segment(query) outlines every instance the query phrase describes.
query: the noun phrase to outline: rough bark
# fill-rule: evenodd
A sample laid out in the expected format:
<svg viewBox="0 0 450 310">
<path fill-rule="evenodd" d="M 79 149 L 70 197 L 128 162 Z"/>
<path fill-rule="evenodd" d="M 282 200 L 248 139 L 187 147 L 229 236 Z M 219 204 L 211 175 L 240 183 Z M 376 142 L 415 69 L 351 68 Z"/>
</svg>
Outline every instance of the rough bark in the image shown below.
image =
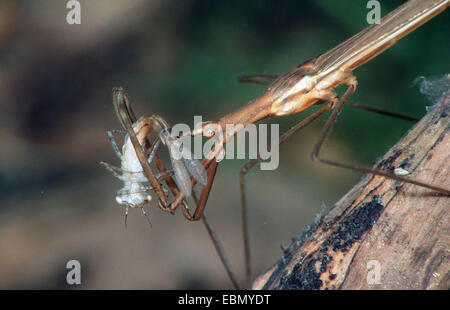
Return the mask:
<svg viewBox="0 0 450 310">
<path fill-rule="evenodd" d="M 449 234 L 450 216 L 448 209 L 450 202 L 449 197 L 425 188 L 379 176 L 368 175 L 342 198 L 328 214 L 313 224 L 296 238 L 279 261 L 253 283 L 253 289 L 448 289 L 450 285 L 450 238 Z M 414 126 L 374 167 L 392 171 L 396 168 L 403 168 L 410 173 L 408 177 L 446 189 L 450 189 L 450 95 L 432 108 L 423 119 Z"/>
</svg>

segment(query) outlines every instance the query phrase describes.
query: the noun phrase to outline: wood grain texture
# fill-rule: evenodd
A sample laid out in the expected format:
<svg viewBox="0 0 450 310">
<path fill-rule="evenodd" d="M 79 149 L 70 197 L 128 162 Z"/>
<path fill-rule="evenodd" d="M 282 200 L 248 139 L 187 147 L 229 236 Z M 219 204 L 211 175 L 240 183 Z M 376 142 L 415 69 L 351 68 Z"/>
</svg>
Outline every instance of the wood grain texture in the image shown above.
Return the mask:
<svg viewBox="0 0 450 310">
<path fill-rule="evenodd" d="M 450 198 L 427 189 L 406 183 L 396 181 L 379 176 L 368 175 L 342 198 L 328 214 L 313 224 L 298 236 L 280 260 L 252 284 L 254 289 L 447 289 L 450 285 L 450 216 L 448 211 L 450 204 Z M 450 188 L 450 96 L 448 96 L 432 107 L 427 115 L 410 130 L 374 167 L 391 171 L 397 168 L 402 168 L 410 172 L 409 177 L 444 188 Z M 374 277 L 376 270 L 375 264 L 379 266 L 379 278 Z"/>
</svg>

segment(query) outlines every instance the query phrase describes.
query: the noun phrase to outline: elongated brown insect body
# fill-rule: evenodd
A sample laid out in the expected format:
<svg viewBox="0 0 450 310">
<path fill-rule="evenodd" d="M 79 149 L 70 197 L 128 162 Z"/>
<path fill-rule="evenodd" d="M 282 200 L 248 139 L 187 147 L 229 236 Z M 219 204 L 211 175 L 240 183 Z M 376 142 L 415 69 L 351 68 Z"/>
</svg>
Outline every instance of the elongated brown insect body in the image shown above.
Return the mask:
<svg viewBox="0 0 450 310">
<path fill-rule="evenodd" d="M 320 112 L 314 115 L 314 119 L 337 105 L 339 99 L 334 89 L 340 85 L 349 85 L 349 90 L 345 96 L 345 100 L 357 87 L 357 80 L 352 71 L 392 46 L 395 42 L 443 11 L 450 5 L 450 0 L 410 0 L 388 14 L 381 19 L 379 24 L 371 25 L 337 46 L 313 59 L 305 62 L 282 75 L 272 83 L 262 95 L 247 105 L 225 116 L 215 123 L 206 121 L 202 130 L 194 132 L 196 134 L 200 133 L 207 137 L 214 136 L 214 130 L 220 128 L 223 133 L 222 147 L 238 130 L 226 130 L 227 125 L 241 124 L 242 128 L 268 117 L 298 114 L 312 106 L 325 102 L 329 102 Z M 217 146 L 202 163 L 206 168 L 210 166 L 215 157 L 221 150 L 221 146 Z M 175 210 L 183 200 L 183 194 L 180 192 L 169 208 Z M 321 142 L 313 151 L 312 158 L 317 157 Z M 203 210 L 206 201 L 201 200 L 197 209 L 201 205 Z M 324 133 L 330 130 L 331 122 L 324 129 Z M 333 119 L 337 116 L 338 111 L 334 111 Z M 205 186 L 204 191 L 212 185 Z M 208 195 L 202 195 L 206 200 Z M 388 174 L 378 173 L 382 176 Z M 425 185 L 419 182 L 415 184 Z M 440 191 L 449 192 L 441 189 Z M 196 182 L 192 183 L 193 187 Z"/>
<path fill-rule="evenodd" d="M 393 45 L 397 41 L 427 21 L 443 11 L 450 5 L 450 0 L 410 0 L 382 18 L 379 24 L 373 24 L 332 49 L 313 59 L 304 63 L 282 75 L 270 85 L 262 95 L 251 103 L 217 121 L 225 131 L 225 124 L 241 124 L 245 126 L 271 116 L 280 116 L 300 113 L 313 105 L 326 101 L 336 100 L 335 87 L 343 84 L 357 86 L 356 78 L 352 74 L 352 70 L 362 65 Z M 225 143 L 230 135 L 235 133 L 226 134 Z"/>
<path fill-rule="evenodd" d="M 446 9 L 450 4 L 450 0 L 410 0 L 388 14 L 381 19 L 379 24 L 373 24 L 337 46 L 313 59 L 307 61 L 283 74 L 270 85 L 264 93 L 252 102 L 214 122 L 205 122 L 199 129 L 194 130 L 193 134 L 200 134 L 206 137 L 213 137 L 219 130 L 225 135 L 202 163 L 207 172 L 207 184 L 203 188 L 193 216 L 191 216 L 186 206 L 185 192 L 190 188 L 183 189 L 170 187 L 175 196 L 174 200 L 167 206 L 163 191 L 153 171 L 149 168 L 143 151 L 131 127 L 133 116 L 130 111 L 126 96 L 117 92 L 117 102 L 126 102 L 117 106 L 117 110 L 128 133 L 133 133 L 130 137 L 140 162 L 149 181 L 168 211 L 175 211 L 180 205 L 184 205 L 185 216 L 190 220 L 201 220 L 212 185 L 218 164 L 215 158 L 223 149 L 228 140 L 240 130 L 263 119 L 270 117 L 298 114 L 315 105 L 327 102 L 328 103 L 293 127 L 280 138 L 280 144 L 294 133 L 312 122 L 324 113 L 331 110 L 331 114 L 324 126 L 320 137 L 311 154 L 311 158 L 327 164 L 379 175 L 425 187 L 449 195 L 450 191 L 384 171 L 352 166 L 320 158 L 319 150 L 344 104 L 350 95 L 356 90 L 358 83 L 352 71 L 372 59 L 390 47 L 403 37 Z M 245 198 L 242 194 L 244 170 L 256 163 L 252 161 L 241 173 L 241 184 L 242 210 L 244 222 L 244 235 L 246 254 L 247 278 L 250 274 L 248 237 L 245 219 Z M 348 85 L 347 89 L 340 99 L 334 89 L 340 85 Z M 191 187 L 195 186 L 202 177 L 198 179 L 191 178 Z M 234 129 L 227 131 L 228 124 Z"/>
</svg>

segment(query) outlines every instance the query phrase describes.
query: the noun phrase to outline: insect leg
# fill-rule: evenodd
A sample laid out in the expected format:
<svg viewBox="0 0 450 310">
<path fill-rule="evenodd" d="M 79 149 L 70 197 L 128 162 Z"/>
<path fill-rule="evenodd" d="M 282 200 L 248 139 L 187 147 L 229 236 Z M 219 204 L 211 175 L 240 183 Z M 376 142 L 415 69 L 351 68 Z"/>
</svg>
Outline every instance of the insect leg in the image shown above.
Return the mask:
<svg viewBox="0 0 450 310">
<path fill-rule="evenodd" d="M 202 219 L 202 221 L 213 243 L 221 261 L 229 277 L 235 288 L 236 289 L 240 289 L 239 285 L 236 278 L 231 266 L 225 254 L 225 251 L 219 240 L 216 235 L 214 230 L 208 220 L 205 214 L 203 214 Z"/>
<path fill-rule="evenodd" d="M 108 130 L 107 133 L 109 137 L 110 141 L 110 142 L 115 153 L 119 158 L 121 158 L 122 154 L 113 135 L 113 132 L 119 132 L 123 133 L 125 131 L 117 130 Z"/>
<path fill-rule="evenodd" d="M 161 140 L 159 138 L 152 147 L 152 149 L 148 158 L 148 163 L 151 163 L 152 162 L 157 149 L 160 144 Z"/>
<path fill-rule="evenodd" d="M 313 161 L 317 159 L 319 161 L 326 164 L 338 167 L 345 168 L 366 173 L 383 176 L 391 179 L 408 183 L 420 186 L 431 189 L 435 191 L 450 195 L 450 190 L 437 187 L 432 185 L 407 178 L 403 177 L 384 171 L 360 166 L 352 165 L 340 162 L 330 160 L 319 157 L 320 148 L 323 144 L 325 139 L 329 133 L 335 121 L 345 102 L 349 96 L 353 93 L 355 89 L 353 86 L 349 86 L 344 94 L 335 105 L 332 113 L 326 122 L 323 128 L 320 136 L 318 140 L 315 145 L 311 154 L 311 158 Z"/>
<path fill-rule="evenodd" d="M 228 276 L 236 289 L 240 288 L 238 284 L 237 279 L 229 262 L 226 256 L 225 251 L 212 226 L 204 213 L 202 213 L 201 217 L 204 225 L 212 242 L 221 261 L 226 271 Z M 198 206 L 199 202 L 196 196 L 195 191 L 191 194 L 194 201 Z M 215 162 L 215 163 L 217 167 L 217 162 Z"/>
<path fill-rule="evenodd" d="M 101 160 L 100 165 L 109 171 L 116 177 L 120 179 L 121 179 L 121 175 L 117 173 L 123 171 L 119 168 L 102 161 Z"/>
<path fill-rule="evenodd" d="M 250 282 L 251 276 L 251 263 L 250 246 L 248 229 L 247 212 L 246 198 L 245 189 L 245 176 L 252 167 L 262 159 L 258 156 L 257 158 L 249 161 L 241 168 L 240 173 L 240 183 L 241 203 L 242 225 L 244 245 L 245 258 L 246 274 L 247 284 L 251 283 Z M 282 135 L 280 136 L 279 143 L 280 144 L 284 143 L 287 139 L 308 125 L 320 116 L 331 108 L 331 104 L 328 104 L 319 110 L 315 112 L 292 127 Z"/>
<path fill-rule="evenodd" d="M 174 181 L 172 177 L 174 173 L 170 170 L 167 170 L 164 164 L 158 156 L 159 155 L 155 155 L 154 158 L 154 162 L 157 168 L 160 173 L 164 178 L 166 184 L 169 188 L 173 195 L 176 196 L 179 192 L 178 188 Z M 161 202 L 160 198 L 158 204 L 163 211 L 170 212 L 172 213 L 173 211 Z M 159 177 L 158 180 L 159 182 Z"/>
<path fill-rule="evenodd" d="M 129 207 L 127 205 L 126 208 L 124 221 L 125 229 L 127 229 L 127 223 L 128 211 Z"/>
<path fill-rule="evenodd" d="M 213 161 L 210 165 L 207 170 L 207 182 L 205 186 L 203 188 L 198 202 L 196 202 L 197 207 L 194 213 L 194 220 L 197 220 L 202 217 L 203 212 L 212 186 L 217 169 L 218 164 L 214 159 Z"/>
<path fill-rule="evenodd" d="M 279 77 L 277 76 L 279 75 L 271 74 L 263 74 L 259 75 L 241 75 L 237 77 L 238 82 L 243 83 L 248 83 L 260 85 L 267 86 L 274 80 Z"/>
<path fill-rule="evenodd" d="M 152 226 L 150 219 L 147 214 L 144 208 L 145 207 L 140 208 L 142 209 L 143 214 L 147 219 L 147 220 L 150 225 L 151 228 Z"/>
<path fill-rule="evenodd" d="M 419 121 L 419 119 L 414 117 L 409 116 L 398 113 L 385 110 L 377 108 L 349 102 L 345 102 L 344 105 L 363 110 L 388 116 L 392 117 L 409 121 L 415 122 Z"/>
</svg>

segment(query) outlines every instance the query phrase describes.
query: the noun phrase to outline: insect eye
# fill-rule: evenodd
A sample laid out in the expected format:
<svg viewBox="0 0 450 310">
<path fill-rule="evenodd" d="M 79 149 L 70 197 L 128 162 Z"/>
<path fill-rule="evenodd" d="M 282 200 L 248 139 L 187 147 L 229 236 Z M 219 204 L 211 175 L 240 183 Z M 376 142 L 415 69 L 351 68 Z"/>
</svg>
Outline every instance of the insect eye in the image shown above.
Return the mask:
<svg viewBox="0 0 450 310">
<path fill-rule="evenodd" d="M 215 135 L 215 131 L 210 128 L 209 129 L 205 129 L 204 134 L 205 137 L 210 138 L 214 136 Z"/>
<path fill-rule="evenodd" d="M 123 200 L 120 196 L 116 196 L 116 202 L 121 205 L 125 202 Z"/>
</svg>

